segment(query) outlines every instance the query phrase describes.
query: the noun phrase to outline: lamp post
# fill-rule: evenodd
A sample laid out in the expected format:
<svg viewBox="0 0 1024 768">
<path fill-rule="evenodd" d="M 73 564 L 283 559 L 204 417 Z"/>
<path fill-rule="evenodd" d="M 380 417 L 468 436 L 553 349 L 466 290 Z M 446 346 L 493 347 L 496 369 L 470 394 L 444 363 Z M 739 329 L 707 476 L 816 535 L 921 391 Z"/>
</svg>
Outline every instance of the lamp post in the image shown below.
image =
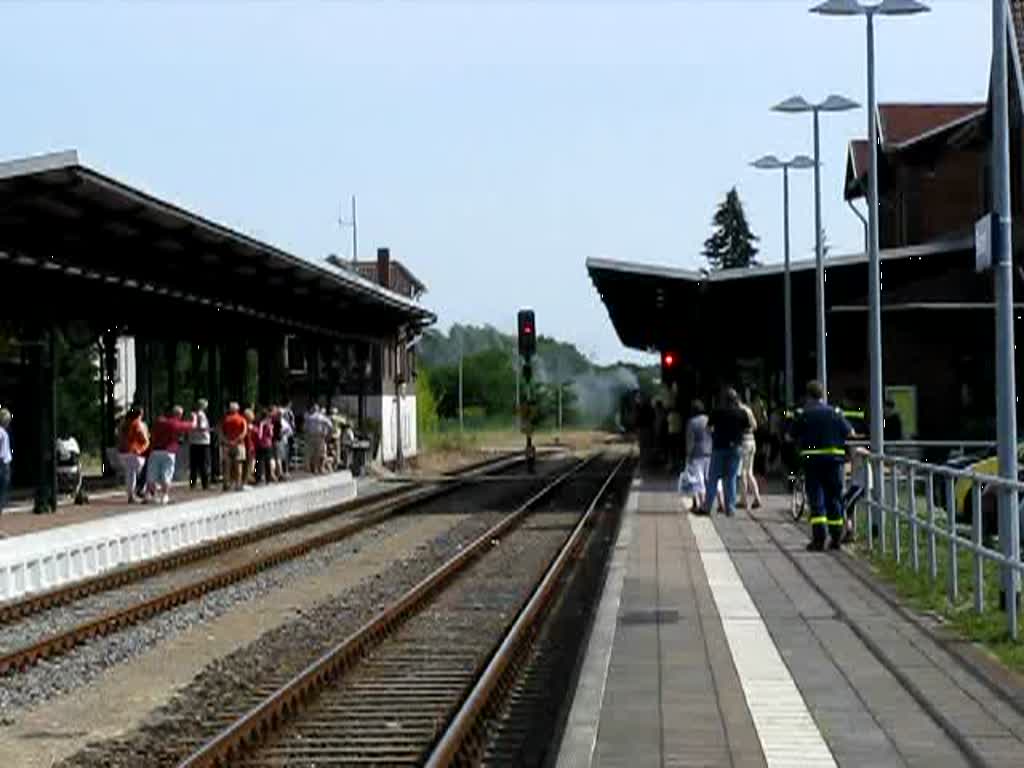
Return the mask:
<svg viewBox="0 0 1024 768">
<path fill-rule="evenodd" d="M 884 419 L 883 415 L 884 395 L 881 318 L 878 177 L 878 146 L 877 103 L 875 88 L 874 20 L 876 15 L 903 16 L 927 12 L 929 8 L 917 0 L 887 0 L 874 4 L 864 4 L 856 0 L 827 0 L 810 9 L 814 13 L 827 16 L 863 16 L 866 21 L 867 71 L 868 152 L 869 160 L 867 199 L 868 225 L 867 253 L 868 257 L 869 348 L 870 440 L 872 453 L 879 455 L 884 451 Z M 876 508 L 880 508 L 883 494 L 881 478 L 872 485 Z"/>
<path fill-rule="evenodd" d="M 781 161 L 774 155 L 766 155 L 750 164 L 754 167 L 763 170 L 783 170 L 783 199 L 784 259 L 784 330 L 785 352 L 785 401 L 787 408 L 794 405 L 794 373 L 792 327 L 791 280 L 790 263 L 789 212 L 789 172 L 791 168 L 800 170 L 814 167 L 816 162 L 804 155 L 799 155 L 788 161 Z"/>
<path fill-rule="evenodd" d="M 785 113 L 804 113 L 809 112 L 813 114 L 814 139 L 814 164 L 816 269 L 816 343 L 817 375 L 827 398 L 826 325 L 825 318 L 824 277 L 824 260 L 822 236 L 820 171 L 820 145 L 819 114 L 823 112 L 841 112 L 859 108 L 857 103 L 845 97 L 833 94 L 820 103 L 813 104 L 798 96 L 791 97 L 773 107 L 773 111 Z"/>
</svg>

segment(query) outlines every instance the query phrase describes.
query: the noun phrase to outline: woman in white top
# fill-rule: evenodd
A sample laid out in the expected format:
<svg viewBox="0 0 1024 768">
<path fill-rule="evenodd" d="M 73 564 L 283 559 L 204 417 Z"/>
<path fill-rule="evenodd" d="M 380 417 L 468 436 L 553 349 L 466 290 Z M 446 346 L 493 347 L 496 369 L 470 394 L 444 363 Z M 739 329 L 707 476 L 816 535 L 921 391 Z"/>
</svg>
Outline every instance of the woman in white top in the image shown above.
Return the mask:
<svg viewBox="0 0 1024 768">
<path fill-rule="evenodd" d="M 197 485 L 197 481 L 201 483 L 202 490 L 207 490 L 210 482 L 211 456 L 211 427 L 207 413 L 208 403 L 206 399 L 201 398 L 197 400 L 196 409 L 193 414 L 196 424 L 189 434 L 189 453 L 190 487 L 194 489 Z"/>
<path fill-rule="evenodd" d="M 741 402 L 740 406 L 747 416 L 748 422 L 748 427 L 743 433 L 741 445 L 740 492 L 741 503 L 747 510 L 751 509 L 749 502 L 749 495 L 753 496 L 753 508 L 759 508 L 761 504 L 758 482 L 754 473 L 754 461 L 756 453 L 756 445 L 754 433 L 758 426 L 752 410 L 747 404 Z"/>
</svg>

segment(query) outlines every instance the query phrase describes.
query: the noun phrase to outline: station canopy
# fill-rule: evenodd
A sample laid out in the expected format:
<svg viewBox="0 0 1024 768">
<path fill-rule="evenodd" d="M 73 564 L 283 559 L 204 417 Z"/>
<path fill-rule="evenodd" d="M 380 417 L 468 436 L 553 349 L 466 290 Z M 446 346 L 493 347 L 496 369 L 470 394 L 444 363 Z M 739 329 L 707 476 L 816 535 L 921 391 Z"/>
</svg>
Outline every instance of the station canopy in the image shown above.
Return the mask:
<svg viewBox="0 0 1024 768">
<path fill-rule="evenodd" d="M 436 321 L 435 316 L 416 302 L 345 269 L 314 263 L 159 199 L 81 164 L 75 151 L 69 151 L 0 163 L 0 268 L 6 303 L 22 320 L 44 314 L 102 324 L 125 317 L 127 333 L 146 318 L 179 323 L 188 316 L 203 325 L 218 317 L 273 328 L 302 330 L 329 337 L 375 339 L 391 337 L 399 327 L 415 331 Z"/>
<path fill-rule="evenodd" d="M 709 345 L 726 345 L 736 353 L 753 353 L 782 338 L 784 266 L 776 263 L 744 269 L 702 271 L 591 257 L 586 264 L 589 276 L 608 312 L 619 339 L 627 347 L 648 352 L 667 349 L 692 350 Z M 991 309 L 991 277 L 973 272 L 973 237 L 955 237 L 944 241 L 881 252 L 884 282 L 883 311 L 906 309 Z M 830 257 L 826 261 L 826 308 L 830 313 L 866 311 L 867 257 L 863 253 Z M 815 260 L 803 259 L 791 262 L 794 329 L 798 342 L 814 328 Z"/>
</svg>

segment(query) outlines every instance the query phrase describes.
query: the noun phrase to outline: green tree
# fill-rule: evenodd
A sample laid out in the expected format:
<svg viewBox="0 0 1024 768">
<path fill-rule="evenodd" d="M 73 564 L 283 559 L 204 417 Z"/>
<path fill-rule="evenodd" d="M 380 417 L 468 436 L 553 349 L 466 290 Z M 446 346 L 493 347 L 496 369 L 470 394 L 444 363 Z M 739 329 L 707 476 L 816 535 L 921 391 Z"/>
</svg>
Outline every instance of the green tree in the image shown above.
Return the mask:
<svg viewBox="0 0 1024 768">
<path fill-rule="evenodd" d="M 75 436 L 83 452 L 96 452 L 100 444 L 100 385 L 99 360 L 95 345 L 89 344 L 78 347 L 72 345 L 66 335 L 62 333 L 57 336 L 56 356 L 57 360 L 57 432 L 60 437 Z"/>
<path fill-rule="evenodd" d="M 714 230 L 712 234 L 704 243 L 703 255 L 707 258 L 713 269 L 746 268 L 757 264 L 755 258 L 759 250 L 754 244 L 760 239 L 750 231 L 736 188 L 733 187 L 718 208 L 713 219 Z"/>
<path fill-rule="evenodd" d="M 437 432 L 439 427 L 439 417 L 437 404 L 432 387 L 430 371 L 421 368 L 417 373 L 416 381 L 417 433 L 420 437 Z"/>
</svg>

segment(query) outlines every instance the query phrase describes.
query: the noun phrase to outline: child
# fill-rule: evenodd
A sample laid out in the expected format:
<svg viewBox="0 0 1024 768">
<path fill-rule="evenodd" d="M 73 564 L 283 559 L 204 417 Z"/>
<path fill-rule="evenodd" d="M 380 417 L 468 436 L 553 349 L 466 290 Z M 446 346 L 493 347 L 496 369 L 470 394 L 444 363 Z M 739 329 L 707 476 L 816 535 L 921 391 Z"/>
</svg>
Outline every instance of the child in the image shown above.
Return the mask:
<svg viewBox="0 0 1024 768">
<path fill-rule="evenodd" d="M 702 509 L 704 504 L 705 488 L 705 478 L 698 460 L 691 459 L 679 475 L 677 486 L 677 491 L 682 503 L 682 497 L 687 495 L 692 497 L 693 503 L 691 509 Z"/>
<path fill-rule="evenodd" d="M 842 497 L 842 504 L 845 522 L 844 528 L 843 544 L 853 542 L 854 534 L 854 512 L 855 506 L 864 495 L 868 487 L 870 466 L 864 455 L 858 451 L 854 451 L 851 463 L 851 469 L 846 488 Z"/>
</svg>

